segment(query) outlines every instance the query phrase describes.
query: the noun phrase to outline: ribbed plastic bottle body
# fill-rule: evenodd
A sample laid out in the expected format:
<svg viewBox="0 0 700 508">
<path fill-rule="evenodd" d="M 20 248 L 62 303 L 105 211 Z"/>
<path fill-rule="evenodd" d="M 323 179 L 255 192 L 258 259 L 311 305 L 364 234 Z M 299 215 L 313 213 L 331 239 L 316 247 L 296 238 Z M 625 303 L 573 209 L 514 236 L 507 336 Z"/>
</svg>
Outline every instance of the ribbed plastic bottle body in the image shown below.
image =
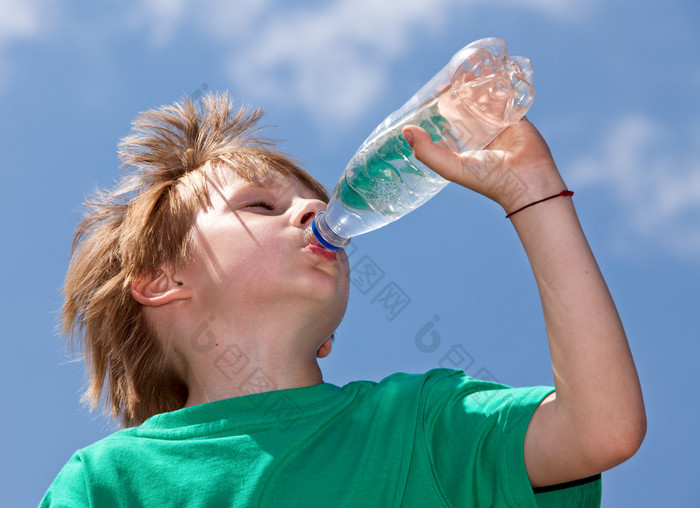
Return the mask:
<svg viewBox="0 0 700 508">
<path fill-rule="evenodd" d="M 528 110 L 534 97 L 534 90 L 531 85 L 532 69 L 526 58 L 507 58 L 505 42 L 499 39 L 483 39 L 469 45 L 456 54 L 447 65 L 401 108 L 388 117 L 364 142 L 349 163 L 334 190 L 326 212 L 317 217 L 317 229 L 331 247 L 342 247 L 346 239 L 374 230 L 396 220 L 422 205 L 446 186 L 448 182 L 415 158 L 410 147 L 401 134 L 401 129 L 408 124 L 417 125 L 427 130 L 433 141 L 455 152 L 483 148 L 505 128 L 517 122 Z"/>
</svg>

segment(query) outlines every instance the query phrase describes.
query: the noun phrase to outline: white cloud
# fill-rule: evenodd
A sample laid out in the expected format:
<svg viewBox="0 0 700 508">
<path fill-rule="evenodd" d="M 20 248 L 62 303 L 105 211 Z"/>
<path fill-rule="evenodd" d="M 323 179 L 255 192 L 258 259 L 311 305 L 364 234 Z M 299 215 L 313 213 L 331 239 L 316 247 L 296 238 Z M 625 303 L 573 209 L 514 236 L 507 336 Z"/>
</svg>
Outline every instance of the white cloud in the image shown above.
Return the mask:
<svg viewBox="0 0 700 508">
<path fill-rule="evenodd" d="M 132 29 L 145 30 L 152 44 L 158 48 L 162 48 L 175 41 L 179 32 L 183 30 L 199 29 L 202 36 L 210 38 L 230 44 L 234 43 L 239 44 L 242 40 L 249 39 L 250 45 L 257 36 L 257 29 L 263 21 L 263 14 L 266 20 L 279 20 L 281 6 L 270 5 L 276 0 L 238 0 L 234 2 L 227 0 L 202 0 L 198 2 L 191 0 L 134 0 L 127 14 L 127 23 Z"/>
<path fill-rule="evenodd" d="M 229 0 L 207 0 L 198 5 L 202 5 L 197 11 L 197 20 L 203 33 L 229 45 L 237 43 L 247 38 L 249 47 L 255 45 L 260 37 L 259 28 L 269 20 L 277 19 L 290 8 L 284 2 L 277 6 L 274 0 L 240 0 L 233 2 Z"/>
<path fill-rule="evenodd" d="M 232 79 L 252 100 L 275 101 L 298 105 L 299 109 L 332 123 L 356 120 L 373 105 L 390 84 L 389 68 L 393 62 L 411 53 L 414 32 L 430 30 L 438 33 L 454 15 L 466 15 L 465 9 L 478 5 L 499 5 L 524 8 L 561 18 L 580 11 L 580 3 L 573 0 L 336 0 L 311 0 L 304 2 L 288 2 L 284 0 L 200 0 L 132 0 L 126 10 L 126 23 L 133 30 L 144 31 L 156 48 L 163 48 L 176 41 L 181 31 L 195 31 L 219 44 Z M 0 75 L 7 76 L 7 48 L 17 41 L 40 37 L 51 19 L 61 19 L 66 7 L 63 2 L 46 3 L 39 0 L 0 0 Z M 62 19 L 67 25 L 76 20 Z"/>
<path fill-rule="evenodd" d="M 145 31 L 156 48 L 162 48 L 174 41 L 180 31 L 196 30 L 204 37 L 214 40 L 220 49 L 212 58 L 223 58 L 222 66 L 246 100 L 256 103 L 286 105 L 312 117 L 324 132 L 333 126 L 356 121 L 373 108 L 391 85 L 391 66 L 414 50 L 415 34 L 431 31 L 437 34 L 455 17 L 473 15 L 470 8 L 495 4 L 502 8 L 520 7 L 555 17 L 566 18 L 583 12 L 580 2 L 572 0 L 373 0 L 335 0 L 296 2 L 281 0 L 203 0 L 197 3 L 190 0 L 135 0 L 127 22 L 134 28 Z"/>
<path fill-rule="evenodd" d="M 0 45 L 4 45 L 11 41 L 35 36 L 38 32 L 40 24 L 39 19 L 40 10 L 36 2 L 29 2 L 25 0 L 3 0 L 0 4 Z"/>
<path fill-rule="evenodd" d="M 233 80 L 248 93 L 264 99 L 274 98 L 292 104 L 299 104 L 304 110 L 312 112 L 318 120 L 330 119 L 330 123 L 353 120 L 366 111 L 390 83 L 389 65 L 392 60 L 410 51 L 411 31 L 428 27 L 437 28 L 444 20 L 446 9 L 455 0 L 435 0 L 429 3 L 422 0 L 411 0 L 378 2 L 374 0 L 340 0 L 311 7 L 280 11 L 273 17 L 265 19 L 257 29 L 254 41 L 245 51 L 233 51 L 230 57 L 229 66 Z"/>
<path fill-rule="evenodd" d="M 203 36 L 213 38 L 226 54 L 224 65 L 234 82 L 251 101 L 290 104 L 311 115 L 324 127 L 358 119 L 370 109 L 391 83 L 390 68 L 393 62 L 410 53 L 415 32 L 431 30 L 438 34 L 455 15 L 466 16 L 465 10 L 476 5 L 492 5 L 492 0 L 346 0 L 291 2 L 281 0 L 207 0 L 196 3 L 186 0 L 138 0 L 130 20 L 140 27 L 146 27 L 154 44 L 161 47 L 173 40 L 178 31 L 197 27 Z M 573 0 L 500 0 L 496 3 L 506 7 L 520 7 L 560 18 L 581 12 L 580 3 Z"/>
<path fill-rule="evenodd" d="M 371 108 L 391 84 L 390 65 L 415 49 L 413 42 L 416 33 L 428 31 L 439 33 L 452 17 L 468 15 L 466 8 L 491 3 L 484 0 L 342 0 L 289 8 L 283 1 L 271 2 L 263 17 L 257 17 L 247 31 L 239 25 L 239 34 L 245 34 L 250 40 L 243 50 L 240 43 L 231 48 L 228 65 L 232 79 L 247 95 L 259 100 L 273 100 L 290 104 L 298 104 L 300 109 L 310 113 L 325 127 L 358 119 Z M 578 2 L 571 0 L 500 0 L 507 6 L 518 6 L 558 16 L 581 12 Z M 220 23 L 220 18 L 214 15 L 211 20 Z"/>
<path fill-rule="evenodd" d="M 9 47 L 17 42 L 35 39 L 41 36 L 41 30 L 46 21 L 46 17 L 42 15 L 42 8 L 37 0 L 0 0 L 0 89 L 7 78 L 9 68 L 7 52 Z"/>
<path fill-rule="evenodd" d="M 561 19 L 573 19 L 588 15 L 596 8 L 597 0 L 592 0 L 585 2 L 566 0 L 497 0 L 493 3 L 500 3 L 508 5 L 520 6 L 530 9 L 539 11 L 548 16 Z"/>
<path fill-rule="evenodd" d="M 583 188 L 591 186 L 604 187 L 611 191 L 622 215 L 612 222 L 616 230 L 628 232 L 621 239 L 628 250 L 636 247 L 640 242 L 655 246 L 680 257 L 695 259 L 700 252 L 700 143 L 700 125 L 696 128 L 693 139 L 688 139 L 681 150 L 671 137 L 672 129 L 666 128 L 649 118 L 638 116 L 632 116 L 618 120 L 605 134 L 597 152 L 573 165 L 568 181 L 571 188 Z M 693 133 L 679 132 L 679 136 L 692 138 Z"/>
<path fill-rule="evenodd" d="M 188 0 L 139 0 L 133 7 L 128 15 L 128 23 L 133 27 L 139 29 L 144 26 L 149 33 L 152 43 L 157 47 L 163 47 L 170 43 L 185 18 L 186 10 L 188 6 Z"/>
</svg>

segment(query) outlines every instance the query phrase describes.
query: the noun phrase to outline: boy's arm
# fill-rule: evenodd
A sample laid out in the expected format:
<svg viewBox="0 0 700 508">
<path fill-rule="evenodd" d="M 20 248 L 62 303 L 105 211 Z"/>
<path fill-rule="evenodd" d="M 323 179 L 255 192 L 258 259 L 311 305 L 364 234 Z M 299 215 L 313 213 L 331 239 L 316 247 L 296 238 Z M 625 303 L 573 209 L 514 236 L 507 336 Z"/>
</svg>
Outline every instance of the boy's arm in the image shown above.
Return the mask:
<svg viewBox="0 0 700 508">
<path fill-rule="evenodd" d="M 527 208 L 513 215 L 511 219 L 529 258 L 539 289 L 549 343 L 556 391 L 539 406 L 532 418 L 525 437 L 524 450 L 526 468 L 533 487 L 551 485 L 585 477 L 604 471 L 630 458 L 640 446 L 646 431 L 646 419 L 639 380 L 623 328 L 613 301 L 577 218 L 572 201 L 569 197 L 557 197 Z M 566 188 L 544 141 L 533 125 L 524 119 L 505 131 L 489 145 L 488 150 L 458 155 L 431 143 L 426 131 L 412 126 L 403 130 L 414 149 L 415 156 L 444 177 L 489 197 L 511 212 L 540 199 L 557 194 Z"/>
</svg>

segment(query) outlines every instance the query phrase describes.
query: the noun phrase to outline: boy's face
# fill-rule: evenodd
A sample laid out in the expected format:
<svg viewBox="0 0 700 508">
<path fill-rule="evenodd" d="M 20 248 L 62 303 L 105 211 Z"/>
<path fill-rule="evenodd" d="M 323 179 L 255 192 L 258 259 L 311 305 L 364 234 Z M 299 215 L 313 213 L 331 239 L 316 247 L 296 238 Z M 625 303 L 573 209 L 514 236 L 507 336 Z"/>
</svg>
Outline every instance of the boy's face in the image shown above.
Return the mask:
<svg viewBox="0 0 700 508">
<path fill-rule="evenodd" d="M 347 306 L 349 287 L 349 270 L 347 257 L 342 249 L 335 254 L 304 242 L 304 232 L 318 211 L 325 209 L 326 204 L 298 180 L 272 172 L 264 181 L 249 182 L 232 173 L 223 177 L 221 186 L 212 184 L 210 208 L 198 214 L 194 232 L 194 260 L 186 269 L 194 272 L 193 282 L 203 311 L 212 316 L 268 315 L 264 309 L 274 309 L 282 324 L 291 318 L 278 313 L 299 313 L 300 318 L 314 317 L 320 330 L 334 330 L 340 322 Z"/>
</svg>

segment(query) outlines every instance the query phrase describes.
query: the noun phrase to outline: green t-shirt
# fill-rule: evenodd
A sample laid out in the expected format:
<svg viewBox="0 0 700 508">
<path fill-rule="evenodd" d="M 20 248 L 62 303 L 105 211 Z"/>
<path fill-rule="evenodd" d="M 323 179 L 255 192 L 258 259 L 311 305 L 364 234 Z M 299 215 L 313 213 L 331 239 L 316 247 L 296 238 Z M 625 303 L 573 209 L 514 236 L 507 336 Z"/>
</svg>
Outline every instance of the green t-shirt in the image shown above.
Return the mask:
<svg viewBox="0 0 700 508">
<path fill-rule="evenodd" d="M 341 387 L 325 383 L 309 387 L 261 393 L 204 404 L 154 416 L 140 426 L 122 430 L 75 453 L 56 478 L 41 503 L 41 507 L 111 506 L 186 507 L 441 507 L 596 507 L 600 505 L 600 478 L 567 488 L 534 494 L 527 477 L 523 456 L 523 440 L 531 414 L 552 388 L 509 388 L 502 385 L 470 378 L 460 371 L 437 369 L 422 375 L 395 374 L 378 383 L 360 380 Z"/>
</svg>

